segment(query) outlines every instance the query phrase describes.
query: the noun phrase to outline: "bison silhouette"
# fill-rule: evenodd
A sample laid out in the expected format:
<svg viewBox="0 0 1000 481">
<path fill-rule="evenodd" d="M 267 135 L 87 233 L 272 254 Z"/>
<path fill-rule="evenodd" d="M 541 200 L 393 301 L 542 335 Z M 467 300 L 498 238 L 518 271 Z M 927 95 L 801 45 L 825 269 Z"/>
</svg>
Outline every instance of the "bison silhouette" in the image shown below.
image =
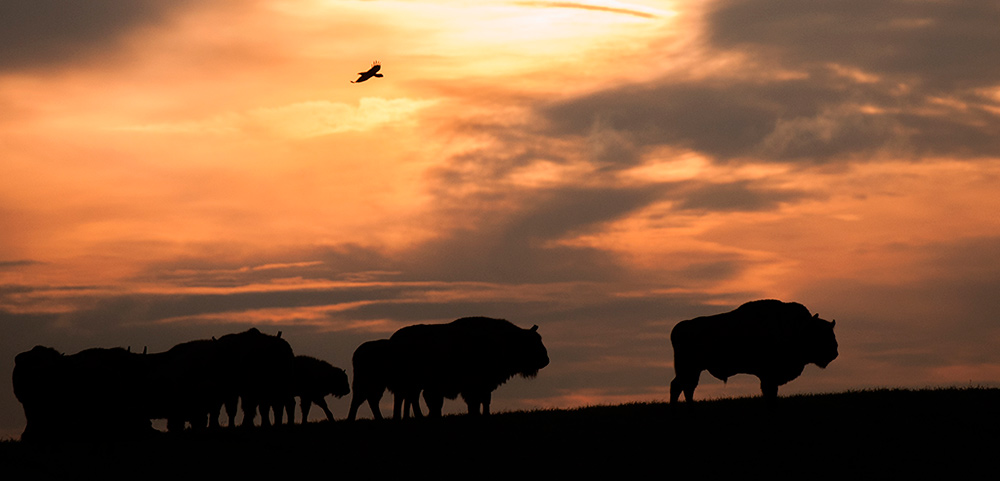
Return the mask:
<svg viewBox="0 0 1000 481">
<path fill-rule="evenodd" d="M 188 422 L 193 429 L 219 426 L 219 418 L 224 405 L 230 426 L 235 426 L 238 403 L 242 398 L 243 425 L 253 425 L 259 408 L 264 426 L 270 424 L 270 412 L 274 410 L 277 423 L 281 423 L 285 400 L 290 396 L 293 354 L 290 345 L 278 336 L 266 335 L 254 327 L 246 331 L 225 335 L 217 339 L 197 340 L 177 344 L 166 352 L 143 355 L 144 375 L 137 387 L 144 393 L 144 406 L 150 419 L 167 419 L 167 431 L 181 431 Z"/>
<path fill-rule="evenodd" d="M 533 377 L 550 362 L 536 325 L 530 329 L 523 329 L 506 320 L 483 317 L 467 317 L 445 324 L 407 326 L 397 331 L 390 338 L 394 360 L 387 387 L 394 393 L 394 417 L 400 418 L 407 403 L 417 408 L 419 394 L 422 390 L 431 417 L 441 417 L 444 398 L 454 399 L 461 395 L 467 405 L 469 414 L 489 415 L 492 392 L 501 385 L 514 376 Z"/>
<path fill-rule="evenodd" d="M 234 425 L 238 400 L 242 401 L 241 407 L 243 414 L 242 426 L 250 426 L 254 424 L 258 410 L 261 416 L 261 425 L 266 426 L 271 425 L 270 412 L 274 412 L 276 424 L 282 424 L 282 414 L 292 389 L 291 382 L 293 373 L 294 353 L 288 342 L 281 338 L 281 332 L 274 336 L 261 333 L 256 327 L 243 332 L 224 335 L 216 341 L 220 357 L 223 361 L 220 367 L 225 371 L 219 374 L 219 381 L 225 390 L 224 403 L 230 427 Z"/>
<path fill-rule="evenodd" d="M 750 374 L 759 378 L 763 398 L 776 399 L 778 387 L 798 377 L 808 363 L 813 363 L 824 368 L 838 356 L 838 345 L 833 331 L 835 324 L 811 314 L 803 305 L 772 300 L 759 300 L 746 303 L 731 312 L 681 321 L 671 331 L 671 341 L 674 352 L 675 377 L 670 384 L 670 403 L 676 403 L 683 392 L 686 401 L 691 401 L 702 371 L 706 370 L 716 378 L 725 381 L 731 376 L 740 373 Z"/>
<path fill-rule="evenodd" d="M 326 402 L 325 397 L 329 394 L 339 398 L 348 394 L 350 389 L 346 372 L 342 369 L 333 366 L 327 362 L 313 357 L 300 355 L 294 357 L 291 384 L 291 394 L 300 398 L 300 408 L 302 416 L 302 423 L 308 422 L 308 416 L 313 404 L 321 407 L 329 421 L 333 421 L 334 417 Z M 294 396 L 286 405 L 289 424 L 294 423 Z"/>
<path fill-rule="evenodd" d="M 253 424 L 258 407 L 263 415 L 262 424 L 269 424 L 268 410 L 275 409 L 276 422 L 281 423 L 281 407 L 290 395 L 294 354 L 289 344 L 278 336 L 268 336 L 255 328 L 245 332 L 227 335 L 219 339 L 189 341 L 179 344 L 165 352 L 153 354 L 137 354 L 121 348 L 93 348 L 71 355 L 65 355 L 52 348 L 39 346 L 16 356 L 13 380 L 15 395 L 24 408 L 27 424 L 21 439 L 52 440 L 91 437 L 132 437 L 153 431 L 149 419 L 167 419 L 168 431 L 183 430 L 187 422 L 196 429 L 217 425 L 221 407 L 225 403 L 232 426 L 238 399 L 243 401 L 244 424 Z M 74 410 L 66 409 L 66 399 L 73 399 Z"/>
<path fill-rule="evenodd" d="M 392 374 L 395 359 L 391 341 L 386 339 L 363 342 L 355 351 L 352 358 L 353 375 L 352 384 L 353 393 L 349 412 L 347 420 L 355 420 L 358 410 L 363 403 L 367 402 L 375 419 L 379 420 L 383 418 L 379 407 L 379 403 L 390 383 L 389 379 Z"/>
<path fill-rule="evenodd" d="M 221 351 L 217 339 L 191 341 L 178 344 L 165 352 L 141 355 L 143 366 L 141 379 L 137 380 L 136 387 L 142 394 L 147 417 L 151 419 L 167 419 L 167 428 L 170 432 L 183 430 L 187 422 L 195 429 L 200 429 L 208 426 L 217 428 L 220 409 L 228 394 L 233 388 L 226 375 L 230 369 L 230 364 Z"/>
<path fill-rule="evenodd" d="M 88 349 L 72 355 L 65 355 L 50 347 L 36 346 L 32 350 L 16 355 L 12 379 L 15 396 L 22 404 L 27 422 L 20 440 L 28 442 L 42 442 L 71 440 L 108 439 L 146 435 L 154 431 L 142 408 L 141 391 L 134 388 L 134 383 L 141 377 L 142 367 L 140 356 L 121 348 L 100 348 Z M 72 402 L 72 410 L 66 403 Z"/>
</svg>

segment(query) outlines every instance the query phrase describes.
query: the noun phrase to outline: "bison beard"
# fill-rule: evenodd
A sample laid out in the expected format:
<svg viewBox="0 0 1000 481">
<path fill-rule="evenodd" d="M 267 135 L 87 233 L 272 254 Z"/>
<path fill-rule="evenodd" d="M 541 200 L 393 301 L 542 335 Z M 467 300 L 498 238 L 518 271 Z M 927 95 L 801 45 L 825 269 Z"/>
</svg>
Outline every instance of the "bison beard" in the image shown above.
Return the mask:
<svg viewBox="0 0 1000 481">
<path fill-rule="evenodd" d="M 530 329 L 522 329 L 505 320 L 482 317 L 461 318 L 448 324 L 407 326 L 397 331 L 390 339 L 395 362 L 386 386 L 395 394 L 394 417 L 402 417 L 404 405 L 409 404 L 419 413 L 418 396 L 423 391 L 430 417 L 441 417 L 444 398 L 454 399 L 460 394 L 467 405 L 469 414 L 489 414 L 492 391 L 517 374 L 531 378 L 550 362 L 536 326 Z"/>
<path fill-rule="evenodd" d="M 750 374 L 758 377 L 764 399 L 775 399 L 779 387 L 798 377 L 808 363 L 815 363 L 823 369 L 838 356 L 837 345 L 833 330 L 835 323 L 822 320 L 799 303 L 787 303 L 775 300 L 761 300 L 749 302 L 730 312 L 683 321 L 677 324 L 670 333 L 674 354 L 675 377 L 670 384 L 670 403 L 676 403 L 683 391 L 686 401 L 691 401 L 702 371 L 707 370 L 716 378 L 725 381 L 731 376 L 740 373 Z"/>
</svg>

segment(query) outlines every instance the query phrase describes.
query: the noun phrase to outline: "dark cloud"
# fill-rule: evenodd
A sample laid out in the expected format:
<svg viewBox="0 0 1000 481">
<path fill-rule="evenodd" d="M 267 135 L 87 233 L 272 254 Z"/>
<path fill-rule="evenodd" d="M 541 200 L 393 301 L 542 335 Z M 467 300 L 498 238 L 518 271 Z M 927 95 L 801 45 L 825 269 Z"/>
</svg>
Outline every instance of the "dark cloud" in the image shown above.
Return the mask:
<svg viewBox="0 0 1000 481">
<path fill-rule="evenodd" d="M 186 0 L 94 0 L 80 1 L 58 0 L 6 0 L 0 3 L 0 71 L 44 68 L 83 61 L 98 55 L 108 55 L 114 53 L 126 36 L 140 28 L 163 24 L 171 15 L 193 3 Z"/>
<path fill-rule="evenodd" d="M 700 151 L 722 161 L 744 158 L 779 161 L 832 162 L 871 157 L 888 151 L 899 157 L 940 156 L 978 157 L 1000 155 L 1000 102 L 983 90 L 1000 85 L 1000 9 L 995 2 L 867 2 L 851 0 L 819 3 L 784 0 L 720 2 L 707 18 L 709 55 L 721 51 L 738 51 L 748 57 L 748 71 L 738 76 L 685 81 L 666 78 L 601 91 L 539 107 L 539 113 L 547 120 L 551 136 L 587 138 L 597 126 L 614 131 L 636 149 L 666 145 Z M 774 79 L 765 74 L 778 69 L 798 74 Z M 636 162 L 641 156 L 625 154 L 619 157 Z"/>
<path fill-rule="evenodd" d="M 727 157 L 745 154 L 771 131 L 776 113 L 774 109 L 782 107 L 759 95 L 750 95 L 731 85 L 714 86 L 705 84 L 671 85 L 648 84 L 618 88 L 543 107 L 544 116 L 550 121 L 553 134 L 583 136 L 591 132 L 595 124 L 604 125 L 626 135 L 639 145 L 676 145 Z"/>
<path fill-rule="evenodd" d="M 14 269 L 23 267 L 36 265 L 42 262 L 31 260 L 13 260 L 11 261 L 0 261 L 0 270 Z"/>
<path fill-rule="evenodd" d="M 1000 28 L 1000 4 L 991 0 L 961 0 L 925 1 L 893 0 L 874 2 L 862 0 L 843 0 L 819 2 L 802 2 L 794 0 L 724 0 L 717 3 L 707 22 L 710 42 L 718 48 L 750 50 L 763 55 L 773 55 L 786 65 L 806 65 L 832 63 L 858 68 L 866 72 L 891 75 L 900 80 L 912 81 L 930 88 L 945 90 L 993 86 L 1000 82 Z"/>
<path fill-rule="evenodd" d="M 513 191 L 505 194 L 519 207 L 515 210 L 493 209 L 481 206 L 466 214 L 469 224 L 419 248 L 409 256 L 416 261 L 406 271 L 432 279 L 501 282 L 551 282 L 585 280 L 606 280 L 620 277 L 622 268 L 612 254 L 598 249 L 561 245 L 556 242 L 595 230 L 605 223 L 619 219 L 657 200 L 658 187 L 640 188 L 594 188 L 564 187 L 549 189 Z M 465 203 L 473 206 L 508 205 L 507 202 L 482 202 L 478 199 L 464 199 Z M 481 195 L 494 196 L 498 194 L 488 193 Z"/>
<path fill-rule="evenodd" d="M 933 105 L 933 99 L 922 98 L 915 93 L 893 93 L 894 86 L 882 83 L 856 83 L 824 71 L 807 79 L 777 80 L 767 82 L 734 80 L 726 82 L 674 83 L 664 78 L 656 83 L 612 89 L 545 106 L 541 110 L 549 121 L 552 135 L 586 137 L 597 123 L 611 128 L 640 147 L 667 145 L 701 151 L 721 160 L 739 158 L 759 158 L 764 160 L 824 162 L 853 158 L 890 150 L 902 155 L 918 154 L 976 156 L 1000 154 L 1000 118 L 986 108 L 987 104 L 952 111 Z M 621 156 L 626 159 L 638 159 L 638 156 Z"/>
<path fill-rule="evenodd" d="M 754 185 L 749 181 L 738 181 L 729 183 L 709 184 L 700 184 L 682 190 L 683 195 L 679 197 L 677 209 L 686 210 L 725 211 L 763 211 L 774 210 L 783 204 L 806 198 L 812 197 L 811 194 L 795 190 L 776 190 Z"/>
</svg>

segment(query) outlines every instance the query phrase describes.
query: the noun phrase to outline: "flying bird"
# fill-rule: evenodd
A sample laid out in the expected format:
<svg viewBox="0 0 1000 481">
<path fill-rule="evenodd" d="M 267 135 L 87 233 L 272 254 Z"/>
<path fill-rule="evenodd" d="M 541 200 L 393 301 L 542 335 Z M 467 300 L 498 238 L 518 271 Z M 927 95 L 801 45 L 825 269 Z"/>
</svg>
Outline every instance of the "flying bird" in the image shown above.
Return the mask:
<svg viewBox="0 0 1000 481">
<path fill-rule="evenodd" d="M 378 72 L 381 67 L 380 62 L 376 60 L 373 62 L 372 66 L 368 71 L 364 72 L 359 72 L 359 78 L 355 81 L 351 81 L 351 83 L 358 83 L 363 82 L 367 80 L 372 77 L 376 77 L 380 78 L 384 76 Z"/>
</svg>

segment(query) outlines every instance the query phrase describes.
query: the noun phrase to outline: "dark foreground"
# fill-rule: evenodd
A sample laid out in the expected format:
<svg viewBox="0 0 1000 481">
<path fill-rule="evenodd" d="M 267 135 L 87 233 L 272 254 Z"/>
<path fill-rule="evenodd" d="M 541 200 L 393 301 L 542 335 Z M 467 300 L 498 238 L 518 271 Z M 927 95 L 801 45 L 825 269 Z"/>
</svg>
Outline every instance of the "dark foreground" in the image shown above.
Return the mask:
<svg viewBox="0 0 1000 481">
<path fill-rule="evenodd" d="M 91 474 L 114 479 L 152 479 L 250 476 L 252 480 L 268 477 L 293 479 L 317 476 L 333 479 L 360 476 L 379 478 L 407 474 L 447 479 L 494 479 L 507 475 L 562 479 L 574 475 L 611 475 L 624 479 L 648 478 L 659 479 L 762 475 L 779 478 L 829 478 L 944 474 L 961 476 L 987 470 L 995 473 L 1000 439 L 1000 389 L 971 388 L 930 390 L 879 390 L 780 398 L 771 405 L 758 398 L 697 402 L 689 405 L 649 403 L 564 410 L 501 413 L 485 419 L 451 416 L 436 420 L 329 422 L 271 428 L 229 429 L 200 433 L 165 434 L 143 441 L 35 446 L 13 441 L 0 443 L 0 473 L 46 479 L 74 479 Z"/>
</svg>

